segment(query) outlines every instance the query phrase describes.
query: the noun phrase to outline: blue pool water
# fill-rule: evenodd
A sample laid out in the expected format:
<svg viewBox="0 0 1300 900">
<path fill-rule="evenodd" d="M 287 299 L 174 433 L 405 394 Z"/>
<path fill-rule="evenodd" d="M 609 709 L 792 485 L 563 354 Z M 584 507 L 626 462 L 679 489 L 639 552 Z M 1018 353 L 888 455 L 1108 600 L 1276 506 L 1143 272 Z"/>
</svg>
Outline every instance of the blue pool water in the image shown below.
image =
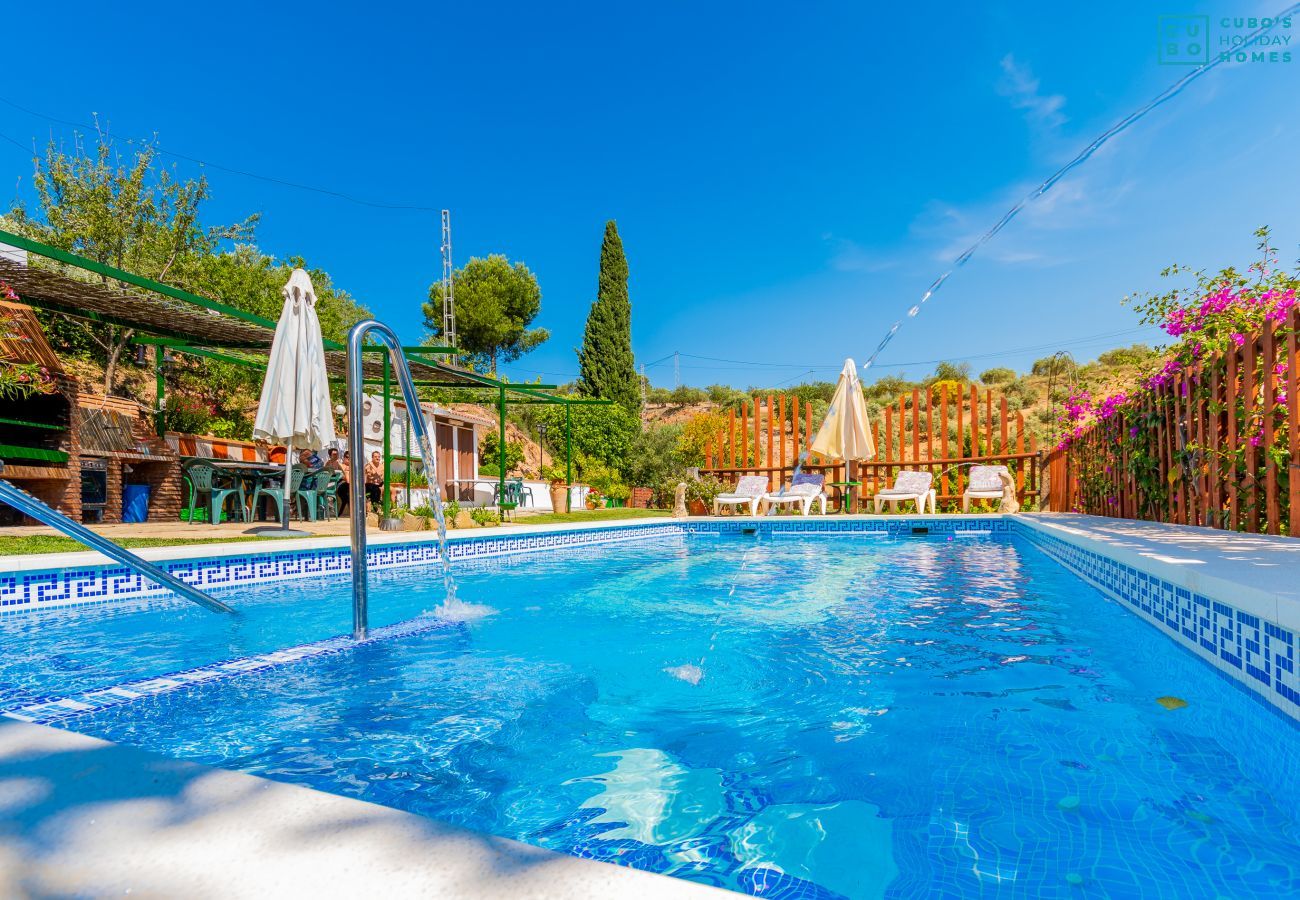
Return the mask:
<svg viewBox="0 0 1300 900">
<path fill-rule="evenodd" d="M 175 692 L 70 719 L 63 726 L 166 753 L 356 797 L 563 851 L 770 897 L 1271 897 L 1300 895 L 1300 730 L 1018 538 L 744 537 L 695 536 L 503 558 L 460 569 L 460 598 L 476 607 L 429 631 L 320 659 Z M 5 649 L 0 678 L 9 694 L 63 694 L 346 632 L 348 583 L 336 579 L 261 587 L 233 598 L 246 614 L 236 621 L 182 608 L 60 613 L 0 620 Z M 436 610 L 443 590 L 436 568 L 377 576 L 370 604 L 379 625 Z M 1188 704 L 1171 710 L 1155 701 L 1171 695 Z"/>
</svg>

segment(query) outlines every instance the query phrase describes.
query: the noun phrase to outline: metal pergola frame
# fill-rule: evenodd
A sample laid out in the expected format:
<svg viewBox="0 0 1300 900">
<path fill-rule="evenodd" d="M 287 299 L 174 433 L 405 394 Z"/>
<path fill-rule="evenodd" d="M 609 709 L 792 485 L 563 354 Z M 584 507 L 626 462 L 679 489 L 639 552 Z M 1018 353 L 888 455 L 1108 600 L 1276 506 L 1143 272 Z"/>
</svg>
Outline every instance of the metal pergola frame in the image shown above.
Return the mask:
<svg viewBox="0 0 1300 900">
<path fill-rule="evenodd" d="M 34 268 L 0 258 L 0 279 L 10 283 L 25 304 L 64 315 L 129 328 L 142 333 L 131 338 L 132 344 L 155 347 L 155 429 L 162 436 L 166 392 L 164 372 L 167 351 L 263 370 L 267 362 L 228 351 L 269 351 L 277 323 L 220 302 L 0 229 L 0 241 L 68 267 L 131 286 L 132 291 L 100 281 L 83 281 L 57 269 Z M 571 407 L 575 405 L 609 405 L 614 401 L 571 397 L 546 393 L 557 385 L 518 385 L 453 366 L 432 357 L 455 353 L 455 347 L 403 346 L 402 351 L 413 374 L 428 376 L 414 382 L 419 387 L 454 388 L 496 391 L 499 447 L 498 498 L 505 497 L 506 410 L 508 403 L 564 405 L 566 428 L 566 481 L 573 485 Z M 390 492 L 392 383 L 391 365 L 384 347 L 366 347 L 363 352 L 383 354 L 382 361 L 366 362 L 366 384 L 381 385 L 384 403 L 383 455 L 384 459 L 383 514 L 391 510 Z M 324 340 L 331 383 L 343 381 L 345 346 L 337 341 Z M 409 497 L 411 467 L 406 468 Z M 521 397 L 511 402 L 509 393 Z"/>
</svg>

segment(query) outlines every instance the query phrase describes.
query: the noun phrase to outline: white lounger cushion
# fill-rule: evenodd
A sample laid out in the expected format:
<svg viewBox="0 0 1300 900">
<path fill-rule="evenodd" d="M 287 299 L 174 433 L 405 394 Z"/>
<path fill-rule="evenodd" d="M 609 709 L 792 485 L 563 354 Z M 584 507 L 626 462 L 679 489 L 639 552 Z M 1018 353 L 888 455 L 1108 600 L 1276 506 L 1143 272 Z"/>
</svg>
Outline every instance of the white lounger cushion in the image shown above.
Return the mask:
<svg viewBox="0 0 1300 900">
<path fill-rule="evenodd" d="M 970 480 L 967 492 L 974 493 L 995 493 L 1000 495 L 1003 487 L 999 473 L 1007 470 L 1005 466 L 973 466 L 970 471 Z"/>
<path fill-rule="evenodd" d="M 879 492 L 882 495 L 891 495 L 914 496 L 926 493 L 931 487 L 933 479 L 932 473 L 906 470 L 899 473 L 893 487 Z"/>
<path fill-rule="evenodd" d="M 760 497 L 768 491 L 768 480 L 766 476 L 756 475 L 742 476 L 734 491 L 719 495 L 718 500 L 749 499 Z"/>
</svg>

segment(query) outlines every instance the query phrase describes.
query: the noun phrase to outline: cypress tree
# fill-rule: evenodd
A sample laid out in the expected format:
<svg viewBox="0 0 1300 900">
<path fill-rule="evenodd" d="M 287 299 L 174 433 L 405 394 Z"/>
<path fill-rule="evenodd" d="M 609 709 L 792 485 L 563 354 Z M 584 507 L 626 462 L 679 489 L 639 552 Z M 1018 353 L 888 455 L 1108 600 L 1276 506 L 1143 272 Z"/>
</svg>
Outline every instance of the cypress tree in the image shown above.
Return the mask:
<svg viewBox="0 0 1300 900">
<path fill-rule="evenodd" d="M 591 308 L 586 324 L 582 347 L 579 352 L 580 390 L 587 395 L 615 401 L 631 412 L 638 412 L 640 404 L 640 393 L 631 343 L 631 307 L 628 289 L 629 270 L 615 222 L 611 220 L 606 225 L 601 249 L 597 297 Z"/>
</svg>

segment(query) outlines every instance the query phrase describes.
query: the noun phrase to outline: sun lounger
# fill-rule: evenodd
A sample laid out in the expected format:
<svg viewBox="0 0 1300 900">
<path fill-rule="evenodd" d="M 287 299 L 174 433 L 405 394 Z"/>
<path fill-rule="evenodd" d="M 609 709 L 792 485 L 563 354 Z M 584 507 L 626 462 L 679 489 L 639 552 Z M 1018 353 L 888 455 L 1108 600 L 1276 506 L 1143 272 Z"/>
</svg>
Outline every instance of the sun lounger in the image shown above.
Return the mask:
<svg viewBox="0 0 1300 900">
<path fill-rule="evenodd" d="M 790 486 L 781 492 L 767 492 L 761 499 L 778 506 L 785 504 L 799 504 L 802 515 L 808 516 L 814 501 L 819 501 L 821 515 L 826 513 L 826 495 L 823 489 L 825 475 L 819 474 L 800 473 L 795 475 Z"/>
<path fill-rule="evenodd" d="M 750 505 L 750 516 L 757 515 L 758 504 L 768 490 L 768 480 L 766 476 L 756 475 L 748 475 L 741 478 L 733 492 L 718 495 L 713 502 L 713 515 L 719 515 L 721 505 L 737 506 Z"/>
<path fill-rule="evenodd" d="M 924 513 L 927 500 L 932 514 L 936 512 L 936 491 L 932 488 L 933 474 L 926 472 L 904 470 L 899 473 L 893 487 L 879 492 L 874 497 L 874 509 L 877 514 L 881 513 L 885 502 L 889 501 L 891 505 L 891 512 L 898 513 L 899 504 L 911 500 L 915 505 L 918 513 Z"/>
<path fill-rule="evenodd" d="M 971 500 L 987 499 L 999 501 L 999 509 L 1003 495 L 1003 483 L 1001 477 L 1001 473 L 1009 471 L 1006 466 L 989 466 L 977 465 L 971 467 L 969 474 L 969 484 L 962 498 L 962 512 L 968 512 Z"/>
</svg>

